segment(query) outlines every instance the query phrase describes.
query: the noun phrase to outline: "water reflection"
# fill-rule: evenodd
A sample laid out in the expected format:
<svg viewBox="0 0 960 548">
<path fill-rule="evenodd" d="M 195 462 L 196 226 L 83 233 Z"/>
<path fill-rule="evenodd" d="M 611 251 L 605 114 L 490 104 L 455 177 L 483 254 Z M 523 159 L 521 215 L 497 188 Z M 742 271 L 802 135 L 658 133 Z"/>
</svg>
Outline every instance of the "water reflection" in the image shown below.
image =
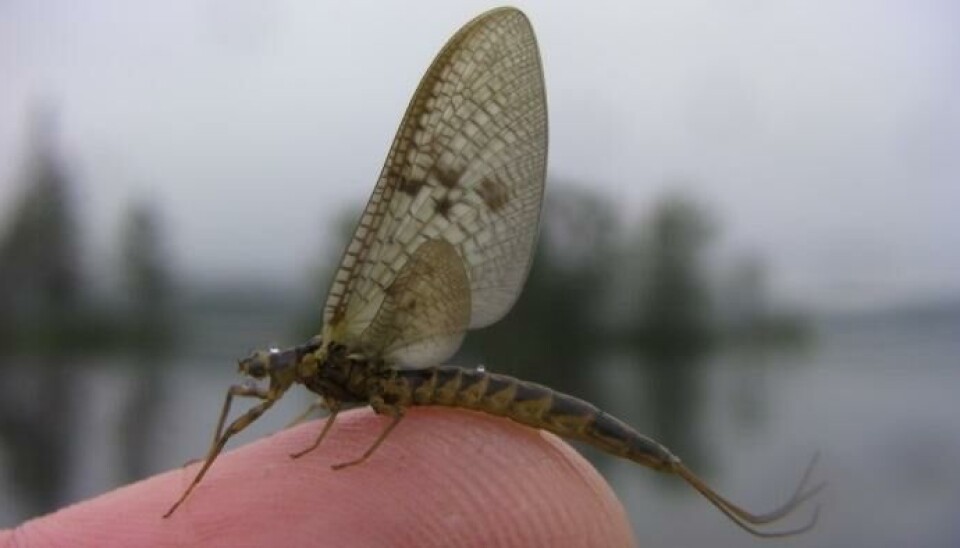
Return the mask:
<svg viewBox="0 0 960 548">
<path fill-rule="evenodd" d="M 25 514 L 29 515 L 48 511 L 65 502 L 64 489 L 68 481 L 70 468 L 69 457 L 77 433 L 70 419 L 74 416 L 76 393 L 72 382 L 77 372 L 65 366 L 64 361 L 55 357 L 31 359 L 26 367 L 12 367 L 9 362 L 2 363 L 5 381 L 0 406 L 0 435 L 4 441 L 6 478 Z"/>
<path fill-rule="evenodd" d="M 150 454 L 152 443 L 156 430 L 164 425 L 160 405 L 171 397 L 167 393 L 162 371 L 164 366 L 169 367 L 167 360 L 154 360 L 147 357 L 130 366 L 134 374 L 127 388 L 126 403 L 120 414 L 121 420 L 118 426 L 120 442 L 122 444 L 119 475 L 120 482 L 130 482 L 144 477 L 157 470 L 150 466 Z"/>
</svg>

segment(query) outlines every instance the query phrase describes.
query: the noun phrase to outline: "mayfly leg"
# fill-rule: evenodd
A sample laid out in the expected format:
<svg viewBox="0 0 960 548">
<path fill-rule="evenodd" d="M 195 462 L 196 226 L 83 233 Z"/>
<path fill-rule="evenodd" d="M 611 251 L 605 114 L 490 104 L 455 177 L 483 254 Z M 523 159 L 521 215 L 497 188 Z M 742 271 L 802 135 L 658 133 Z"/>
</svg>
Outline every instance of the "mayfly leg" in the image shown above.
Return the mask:
<svg viewBox="0 0 960 548">
<path fill-rule="evenodd" d="M 312 444 L 303 450 L 291 454 L 290 457 L 296 459 L 316 449 L 320 444 L 330 430 L 340 410 L 340 406 L 339 402 L 333 401 L 329 401 L 322 405 L 316 402 L 310 407 L 312 408 L 315 406 L 328 409 L 330 413 L 320 433 Z M 308 408 L 308 412 L 313 410 Z"/>
<path fill-rule="evenodd" d="M 232 403 L 233 396 L 248 397 L 256 397 L 262 399 L 267 399 L 267 390 L 259 387 L 247 385 L 233 385 L 228 390 L 225 399 L 212 440 L 211 445 L 215 444 L 220 437 Z M 189 460 L 184 463 L 183 468 L 200 461 L 200 459 L 195 458 Z"/>
<path fill-rule="evenodd" d="M 253 386 L 244 384 L 246 385 L 233 385 L 228 389 L 211 444 L 215 444 L 221 436 L 225 423 L 227 417 L 232 404 L 232 400 L 235 396 L 242 397 L 255 397 L 265 401 L 268 397 L 268 393 L 267 389 L 257 386 Z"/>
<path fill-rule="evenodd" d="M 230 438 L 247 427 L 258 418 L 277 401 L 278 396 L 272 396 L 267 393 L 256 390 L 251 387 L 242 385 L 235 385 L 229 389 L 224 405 L 224 409 L 218 422 L 217 435 L 212 444 L 201 468 L 193 480 L 180 497 L 162 517 L 169 518 L 186 499 L 203 478 Z M 249 410 L 235 420 L 221 432 L 225 418 L 234 395 L 257 397 L 265 400 Z"/>
<path fill-rule="evenodd" d="M 314 400 L 303 412 L 288 423 L 284 428 L 285 429 L 291 428 L 303 422 L 313 413 L 318 410 L 330 410 L 330 404 L 322 397 L 321 397 Z"/>
<path fill-rule="evenodd" d="M 398 424 L 402 419 L 404 415 L 399 409 L 391 411 L 393 415 L 392 420 L 368 449 L 358 458 L 354 460 L 333 465 L 332 469 L 337 470 L 359 464 L 367 460 L 375 451 Z"/>
</svg>

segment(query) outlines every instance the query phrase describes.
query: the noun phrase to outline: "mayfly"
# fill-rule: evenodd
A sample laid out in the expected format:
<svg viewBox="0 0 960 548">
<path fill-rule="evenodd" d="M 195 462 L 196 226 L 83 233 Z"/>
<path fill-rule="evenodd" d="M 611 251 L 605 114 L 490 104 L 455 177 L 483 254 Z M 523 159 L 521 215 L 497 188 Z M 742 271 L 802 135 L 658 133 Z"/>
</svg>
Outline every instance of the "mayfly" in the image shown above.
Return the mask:
<svg viewBox="0 0 960 548">
<path fill-rule="evenodd" d="M 586 402 L 533 383 L 486 371 L 438 365 L 457 351 L 466 331 L 495 323 L 507 313 L 519 295 L 531 263 L 537 235 L 546 170 L 547 118 L 543 73 L 535 36 L 526 16 L 514 8 L 498 8 L 471 20 L 448 41 L 426 72 L 407 109 L 378 180 L 337 270 L 324 308 L 322 332 L 304 345 L 281 351 L 258 351 L 239 361 L 239 372 L 251 379 L 228 390 L 213 442 L 197 475 L 165 516 L 170 516 L 200 482 L 229 439 L 260 417 L 297 382 L 319 395 L 330 416 L 313 443 L 294 458 L 318 448 L 342 408 L 365 404 L 392 420 L 357 459 L 333 466 L 338 470 L 367 460 L 402 420 L 410 406 L 438 405 L 478 410 L 590 444 L 610 453 L 667 473 L 677 474 L 739 526 L 758 536 L 779 536 L 803 532 L 815 524 L 817 512 L 801 528 L 769 532 L 756 527 L 781 519 L 819 491 L 821 485 L 806 490 L 810 467 L 791 499 L 776 511 L 760 515 L 749 513 L 713 491 L 666 448 Z M 234 397 L 258 398 L 259 403 L 225 427 L 225 420 Z M 266 387 L 252 383 L 267 380 Z"/>
</svg>

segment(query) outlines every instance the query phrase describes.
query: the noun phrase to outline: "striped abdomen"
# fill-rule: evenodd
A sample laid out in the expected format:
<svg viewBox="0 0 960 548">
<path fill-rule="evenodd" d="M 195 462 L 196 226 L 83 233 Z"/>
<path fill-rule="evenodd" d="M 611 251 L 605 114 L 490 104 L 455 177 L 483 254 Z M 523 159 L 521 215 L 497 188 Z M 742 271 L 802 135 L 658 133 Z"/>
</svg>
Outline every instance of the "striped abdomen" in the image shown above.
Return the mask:
<svg viewBox="0 0 960 548">
<path fill-rule="evenodd" d="M 609 453 L 632 460 L 656 469 L 671 471 L 680 461 L 660 444 L 640 434 L 624 423 L 583 400 L 557 392 L 547 387 L 507 376 L 447 366 L 433 368 L 410 370 L 397 370 L 385 387 L 384 397 L 399 406 L 434 405 L 466 408 L 506 417 L 526 425 L 547 430 L 563 437 L 583 441 Z"/>
</svg>

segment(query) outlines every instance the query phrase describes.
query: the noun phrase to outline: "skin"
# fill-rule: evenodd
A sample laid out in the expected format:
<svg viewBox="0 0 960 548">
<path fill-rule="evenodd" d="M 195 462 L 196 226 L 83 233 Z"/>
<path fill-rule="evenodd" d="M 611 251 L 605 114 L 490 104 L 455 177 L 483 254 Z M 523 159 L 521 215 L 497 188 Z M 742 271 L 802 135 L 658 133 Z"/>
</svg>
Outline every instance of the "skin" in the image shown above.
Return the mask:
<svg viewBox="0 0 960 548">
<path fill-rule="evenodd" d="M 575 450 L 553 435 L 481 413 L 453 409 L 414 408 L 366 464 L 334 472 L 329 466 L 354 458 L 366 449 L 388 420 L 365 409 L 342 413 L 321 447 L 297 460 L 287 456 L 308 446 L 322 427 L 322 420 L 303 424 L 223 454 L 191 497 L 169 520 L 160 518 L 193 477 L 199 462 L 163 473 L 25 523 L 15 529 L 0 532 L 0 547 L 37 545 L 104 546 L 258 546 L 262 545 L 395 546 L 635 546 L 630 525 L 622 506 L 601 476 Z"/>
</svg>

